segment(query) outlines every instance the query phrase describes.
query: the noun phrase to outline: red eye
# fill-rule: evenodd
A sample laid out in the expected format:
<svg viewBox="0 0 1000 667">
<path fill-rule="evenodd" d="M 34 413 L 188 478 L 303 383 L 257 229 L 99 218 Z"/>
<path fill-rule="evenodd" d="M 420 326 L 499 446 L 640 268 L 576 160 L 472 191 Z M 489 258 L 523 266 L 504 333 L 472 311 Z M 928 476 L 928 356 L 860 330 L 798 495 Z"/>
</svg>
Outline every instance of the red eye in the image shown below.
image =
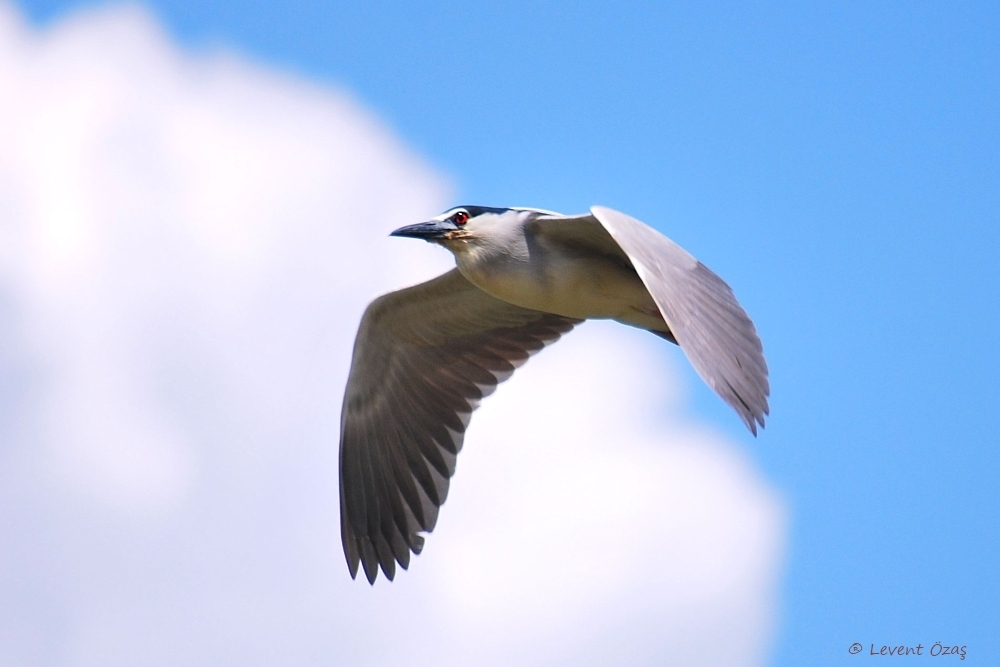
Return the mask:
<svg viewBox="0 0 1000 667">
<path fill-rule="evenodd" d="M 469 217 L 468 213 L 464 211 L 460 211 L 454 215 L 452 219 L 455 224 L 460 225 L 464 225 L 467 221 Z"/>
</svg>

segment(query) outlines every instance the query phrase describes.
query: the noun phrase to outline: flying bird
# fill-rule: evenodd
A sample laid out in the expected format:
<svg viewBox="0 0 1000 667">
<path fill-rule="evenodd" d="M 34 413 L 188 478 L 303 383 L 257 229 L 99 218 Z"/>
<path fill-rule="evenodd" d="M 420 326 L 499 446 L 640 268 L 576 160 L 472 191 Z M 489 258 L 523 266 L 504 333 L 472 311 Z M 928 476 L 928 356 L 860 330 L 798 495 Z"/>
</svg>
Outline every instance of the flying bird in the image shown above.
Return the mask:
<svg viewBox="0 0 1000 667">
<path fill-rule="evenodd" d="M 768 413 L 768 371 L 755 327 L 725 282 L 677 244 L 644 223 L 612 209 L 595 206 L 587 214 L 568 216 L 538 209 L 459 206 L 425 222 L 396 229 L 392 236 L 417 238 L 444 246 L 454 255 L 457 267 L 430 281 L 381 296 L 368 306 L 359 325 L 342 411 L 339 463 L 342 543 L 351 575 L 356 578 L 359 562 L 372 585 L 380 569 L 392 581 L 397 563 L 406 570 L 412 553 L 419 554 L 445 500 L 470 417 L 480 402 L 531 356 L 587 319 L 610 319 L 648 331 L 680 346 L 703 380 L 734 409 L 754 436 Z"/>
</svg>

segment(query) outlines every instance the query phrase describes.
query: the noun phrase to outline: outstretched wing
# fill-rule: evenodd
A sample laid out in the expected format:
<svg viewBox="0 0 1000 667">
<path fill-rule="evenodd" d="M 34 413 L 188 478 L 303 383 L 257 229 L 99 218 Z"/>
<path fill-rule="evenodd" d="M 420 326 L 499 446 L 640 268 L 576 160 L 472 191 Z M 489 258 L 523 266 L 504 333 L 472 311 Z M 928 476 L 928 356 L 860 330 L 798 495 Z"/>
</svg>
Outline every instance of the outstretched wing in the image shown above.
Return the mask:
<svg viewBox="0 0 1000 667">
<path fill-rule="evenodd" d="M 594 206 L 589 215 L 540 217 L 534 223 L 536 231 L 551 241 L 583 253 L 597 253 L 635 270 L 652 297 L 675 339 L 705 382 L 733 407 L 754 435 L 768 413 L 768 370 L 754 325 L 725 282 L 681 247 L 654 229 L 631 217 L 612 209 Z"/>
<path fill-rule="evenodd" d="M 654 229 L 627 215 L 605 207 L 593 206 L 590 211 L 627 255 L 661 312 L 675 338 L 703 380 L 734 408 L 755 436 L 769 411 L 768 402 L 769 391 L 768 371 L 760 340 L 752 321 L 737 301 L 731 289 L 722 279 L 678 245 Z"/>
<path fill-rule="evenodd" d="M 341 538 L 352 578 L 361 562 L 368 580 L 374 584 L 379 566 L 391 581 L 397 561 L 405 570 L 412 552 L 420 554 L 424 538 L 417 533 L 432 531 L 445 497 L 471 414 L 480 402 L 532 355 L 573 328 L 580 321 L 522 308 L 494 298 L 469 283 L 456 269 L 427 282 L 382 296 L 369 305 L 359 326 L 342 412 L 340 455 Z"/>
</svg>

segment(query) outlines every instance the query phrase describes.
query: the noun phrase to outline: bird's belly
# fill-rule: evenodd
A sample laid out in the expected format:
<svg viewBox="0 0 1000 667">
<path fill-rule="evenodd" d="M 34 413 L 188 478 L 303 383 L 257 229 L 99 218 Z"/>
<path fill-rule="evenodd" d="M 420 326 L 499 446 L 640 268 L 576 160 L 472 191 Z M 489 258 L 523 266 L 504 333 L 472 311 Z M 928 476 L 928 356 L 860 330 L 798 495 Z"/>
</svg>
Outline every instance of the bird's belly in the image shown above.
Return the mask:
<svg viewBox="0 0 1000 667">
<path fill-rule="evenodd" d="M 557 260 L 546 263 L 544 271 L 521 270 L 485 271 L 461 271 L 471 282 L 496 298 L 522 307 L 579 319 L 612 319 L 643 328 L 661 330 L 666 326 L 652 298 L 636 273 L 609 260 L 598 258 L 573 258 L 562 261 Z"/>
</svg>

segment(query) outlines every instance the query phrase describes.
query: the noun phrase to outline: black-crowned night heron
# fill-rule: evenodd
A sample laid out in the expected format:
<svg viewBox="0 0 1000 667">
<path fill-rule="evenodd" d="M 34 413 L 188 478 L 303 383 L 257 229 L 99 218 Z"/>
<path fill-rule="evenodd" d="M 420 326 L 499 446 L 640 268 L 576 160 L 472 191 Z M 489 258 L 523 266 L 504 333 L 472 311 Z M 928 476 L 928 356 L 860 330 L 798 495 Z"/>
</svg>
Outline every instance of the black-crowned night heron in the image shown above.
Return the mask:
<svg viewBox="0 0 1000 667">
<path fill-rule="evenodd" d="M 538 209 L 459 206 L 429 221 L 397 229 L 392 235 L 422 239 L 445 246 L 456 258 L 457 268 L 427 282 L 379 297 L 367 307 L 359 328 L 343 405 L 340 450 L 340 490 L 342 541 L 352 578 L 361 562 L 368 580 L 374 584 L 379 567 L 391 581 L 397 561 L 405 570 L 412 552 L 419 554 L 424 543 L 420 533 L 432 531 L 445 497 L 470 417 L 482 399 L 532 355 L 586 319 L 610 319 L 647 330 L 680 346 L 702 378 L 736 411 L 754 435 L 768 413 L 768 371 L 756 329 L 726 283 L 678 245 L 642 222 L 616 211 L 595 205 L 589 214 L 566 216 Z"/>
</svg>

